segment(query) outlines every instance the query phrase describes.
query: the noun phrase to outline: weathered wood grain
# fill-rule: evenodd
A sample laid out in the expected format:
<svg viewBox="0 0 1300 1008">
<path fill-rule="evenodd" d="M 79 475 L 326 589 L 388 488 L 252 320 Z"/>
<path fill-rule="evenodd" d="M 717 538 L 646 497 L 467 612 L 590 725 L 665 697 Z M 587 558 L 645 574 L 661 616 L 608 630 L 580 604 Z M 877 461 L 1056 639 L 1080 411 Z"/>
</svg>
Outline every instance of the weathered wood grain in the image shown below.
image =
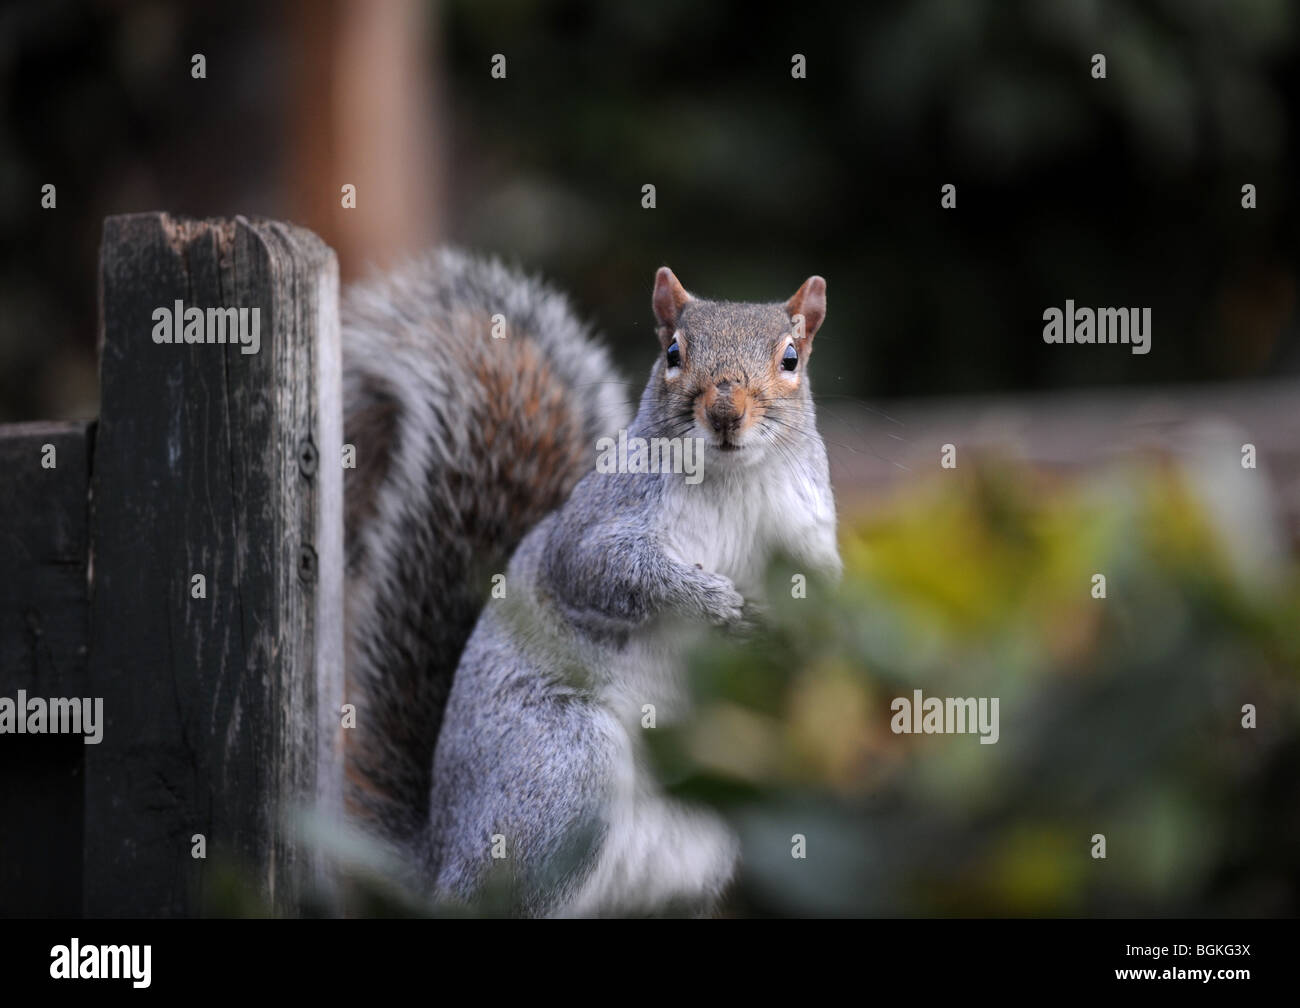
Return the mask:
<svg viewBox="0 0 1300 1008">
<path fill-rule="evenodd" d="M 338 793 L 337 712 L 342 690 L 340 403 L 336 263 L 333 253 L 311 233 L 289 225 L 259 220 L 189 221 L 157 213 L 108 218 L 101 254 L 101 406 L 92 489 L 89 690 L 105 698 L 105 737 L 86 754 L 85 912 L 97 915 L 181 915 L 202 911 L 211 882 L 208 866 L 237 863 L 277 911 L 293 910 L 311 865 L 286 818 L 298 807 Z M 259 307 L 262 345 L 255 355 L 226 344 L 159 345 L 152 342 L 153 312 L 179 299 L 188 307 Z M 206 836 L 208 861 L 191 858 L 193 835 Z M 192 575 L 206 577 L 207 598 L 192 598 Z"/>
</svg>

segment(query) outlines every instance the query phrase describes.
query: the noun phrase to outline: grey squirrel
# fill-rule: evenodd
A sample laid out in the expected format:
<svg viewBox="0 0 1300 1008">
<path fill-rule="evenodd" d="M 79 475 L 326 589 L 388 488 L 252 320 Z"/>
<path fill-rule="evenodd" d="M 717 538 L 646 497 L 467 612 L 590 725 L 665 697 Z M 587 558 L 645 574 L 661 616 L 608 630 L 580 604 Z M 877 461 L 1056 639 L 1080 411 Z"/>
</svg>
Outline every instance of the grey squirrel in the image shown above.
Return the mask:
<svg viewBox="0 0 1300 1008">
<path fill-rule="evenodd" d="M 358 450 L 346 497 L 348 690 L 358 715 L 347 741 L 347 809 L 412 862 L 429 896 L 470 902 L 505 869 L 513 911 L 530 916 L 711 911 L 734 876 L 739 842 L 719 816 L 662 795 L 645 763 L 642 718 L 649 704 L 662 724 L 686 715 L 685 648 L 707 625 L 744 630 L 761 604 L 761 575 L 777 551 L 832 579 L 840 574 L 833 499 L 807 373 L 812 341 L 825 316 L 825 282 L 811 276 L 785 304 L 745 304 L 695 299 L 666 267 L 657 272 L 652 301 L 660 349 L 632 423 L 607 356 L 558 293 L 497 263 L 444 250 L 350 291 L 344 303 L 345 434 Z M 625 429 L 626 438 L 701 438 L 703 481 L 690 482 L 682 472 L 596 470 L 597 444 Z"/>
</svg>

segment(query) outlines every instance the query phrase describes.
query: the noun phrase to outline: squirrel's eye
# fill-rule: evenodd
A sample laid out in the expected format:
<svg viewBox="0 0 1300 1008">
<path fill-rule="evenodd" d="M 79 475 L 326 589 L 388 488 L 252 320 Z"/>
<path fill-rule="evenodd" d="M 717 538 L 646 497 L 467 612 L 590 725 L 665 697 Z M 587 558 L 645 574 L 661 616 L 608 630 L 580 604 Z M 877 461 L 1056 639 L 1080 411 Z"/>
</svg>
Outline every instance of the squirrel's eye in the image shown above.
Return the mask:
<svg viewBox="0 0 1300 1008">
<path fill-rule="evenodd" d="M 781 362 L 782 368 L 786 371 L 792 371 L 796 369 L 798 362 L 798 354 L 793 345 L 788 345 L 783 355 Z"/>
<path fill-rule="evenodd" d="M 666 356 L 667 366 L 670 368 L 679 368 L 681 364 L 680 349 L 677 341 L 675 339 L 667 350 Z"/>
</svg>

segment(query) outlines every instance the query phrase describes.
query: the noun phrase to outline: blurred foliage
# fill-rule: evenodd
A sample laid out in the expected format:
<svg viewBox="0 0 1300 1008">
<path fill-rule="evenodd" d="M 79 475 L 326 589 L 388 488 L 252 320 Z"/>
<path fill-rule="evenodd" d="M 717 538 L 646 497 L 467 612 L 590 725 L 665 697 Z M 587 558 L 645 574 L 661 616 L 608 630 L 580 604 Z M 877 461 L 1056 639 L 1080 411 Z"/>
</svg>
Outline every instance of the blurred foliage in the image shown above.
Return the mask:
<svg viewBox="0 0 1300 1008">
<path fill-rule="evenodd" d="M 693 669 L 699 712 L 688 725 L 650 733 L 665 779 L 678 794 L 715 804 L 737 825 L 744 843 L 744 875 L 732 908 L 737 914 L 1000 915 L 1294 915 L 1300 908 L 1300 635 L 1300 574 L 1287 567 L 1285 588 L 1243 579 L 1218 546 L 1219 536 L 1174 466 L 1119 469 L 1080 486 L 987 459 L 903 494 L 843 535 L 846 576 L 838 592 L 810 586 L 807 599 L 792 599 L 788 571 L 772 577 L 771 631 L 743 644 L 715 641 L 699 653 Z M 927 697 L 1000 697 L 1000 740 L 981 745 L 977 735 L 893 734 L 889 701 L 917 689 Z M 1243 729 L 1241 706 L 1256 704 L 1259 727 Z M 1107 598 L 1092 598 L 1092 574 L 1107 574 Z M 1090 856 L 1094 833 L 1106 835 L 1107 859 Z M 795 833 L 807 837 L 807 859 L 790 856 Z"/>
</svg>

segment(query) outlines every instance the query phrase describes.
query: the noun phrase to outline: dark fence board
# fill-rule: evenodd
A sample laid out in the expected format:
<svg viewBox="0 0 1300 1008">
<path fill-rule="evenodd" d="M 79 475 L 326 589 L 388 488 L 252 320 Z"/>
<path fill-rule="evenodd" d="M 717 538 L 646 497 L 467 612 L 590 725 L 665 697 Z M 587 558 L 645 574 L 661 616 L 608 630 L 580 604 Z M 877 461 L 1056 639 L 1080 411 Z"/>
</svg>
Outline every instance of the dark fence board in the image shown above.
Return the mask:
<svg viewBox="0 0 1300 1008">
<path fill-rule="evenodd" d="M 87 596 L 87 508 L 92 426 L 86 422 L 20 424 L 0 427 L 0 622 L 0 695 L 16 701 L 20 689 L 35 698 L 86 696 Z M 82 736 L 0 734 L 0 916 L 58 916 L 78 914 L 81 906 L 82 787 L 85 746 Z M 42 467 L 43 445 L 53 445 L 55 468 Z"/>
</svg>

